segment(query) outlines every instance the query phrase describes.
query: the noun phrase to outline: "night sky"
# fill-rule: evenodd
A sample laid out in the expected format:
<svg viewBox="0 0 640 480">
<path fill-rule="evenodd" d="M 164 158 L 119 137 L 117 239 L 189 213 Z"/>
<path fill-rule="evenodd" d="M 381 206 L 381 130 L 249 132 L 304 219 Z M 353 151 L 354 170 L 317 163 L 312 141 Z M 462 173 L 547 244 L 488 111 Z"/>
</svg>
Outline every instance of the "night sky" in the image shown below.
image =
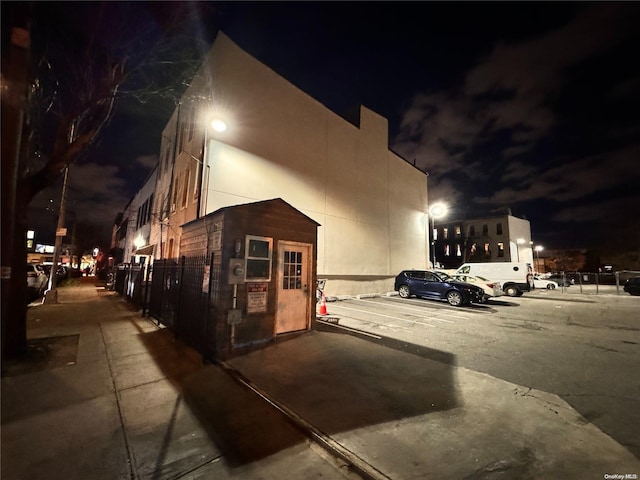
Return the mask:
<svg viewBox="0 0 640 480">
<path fill-rule="evenodd" d="M 198 16 L 188 31 L 210 45 L 219 28 L 242 48 L 339 115 L 361 103 L 389 119 L 390 149 L 429 173 L 429 200 L 449 203 L 451 219 L 510 212 L 530 220 L 533 240 L 547 249 L 566 248 L 638 249 L 640 245 L 640 120 L 640 60 L 640 3 L 542 2 L 312 2 L 198 2 L 193 4 L 166 2 L 110 3 L 105 7 L 119 9 L 124 4 L 140 13 L 136 18 L 152 32 L 161 32 L 173 9 L 190 4 Z M 159 153 L 160 133 L 174 108 L 164 100 L 135 106 L 123 100 L 100 142 L 71 170 L 70 199 L 76 219 L 99 218 L 109 230 L 116 213 L 123 210 L 143 182 Z M 55 225 L 55 217 L 44 208 L 51 198 L 57 206 L 60 194 L 51 189 L 38 196 L 32 208 L 33 224 L 42 221 Z"/>
</svg>

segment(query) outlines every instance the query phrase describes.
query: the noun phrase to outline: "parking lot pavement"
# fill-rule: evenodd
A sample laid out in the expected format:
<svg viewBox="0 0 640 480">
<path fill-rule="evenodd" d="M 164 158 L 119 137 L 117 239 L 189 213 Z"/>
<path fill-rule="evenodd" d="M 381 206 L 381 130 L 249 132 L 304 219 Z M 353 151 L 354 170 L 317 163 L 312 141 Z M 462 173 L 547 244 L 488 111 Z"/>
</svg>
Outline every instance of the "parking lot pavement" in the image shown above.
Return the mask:
<svg viewBox="0 0 640 480">
<path fill-rule="evenodd" d="M 640 447 L 635 426 L 640 423 L 640 413 L 635 406 L 639 403 L 640 381 L 636 374 L 639 357 L 640 331 L 637 324 L 637 313 L 640 302 L 637 297 L 610 294 L 590 295 L 568 295 L 552 291 L 537 291 L 518 297 L 501 297 L 486 304 L 461 308 L 449 306 L 446 302 L 414 298 L 402 299 L 396 296 L 373 297 L 332 302 L 327 305 L 328 321 L 352 332 L 360 332 L 372 341 L 391 347 L 419 353 L 440 362 L 455 361 L 455 365 L 560 396 L 589 421 L 625 446 L 640 458 Z"/>
</svg>

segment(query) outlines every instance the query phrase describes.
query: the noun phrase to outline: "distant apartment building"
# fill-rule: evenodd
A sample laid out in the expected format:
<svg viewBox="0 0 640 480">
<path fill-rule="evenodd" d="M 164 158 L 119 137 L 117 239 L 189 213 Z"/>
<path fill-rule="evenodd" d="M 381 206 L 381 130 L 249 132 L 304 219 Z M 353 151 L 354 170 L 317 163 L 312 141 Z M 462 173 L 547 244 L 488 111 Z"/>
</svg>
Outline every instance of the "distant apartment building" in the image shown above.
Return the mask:
<svg viewBox="0 0 640 480">
<path fill-rule="evenodd" d="M 111 247 L 119 249 L 123 261 L 129 263 L 150 263 L 154 257 L 155 246 L 151 241 L 151 226 L 154 215 L 153 209 L 157 178 L 157 166 L 152 169 L 140 190 L 136 194 L 115 221 L 112 237 L 112 243 Z"/>
<path fill-rule="evenodd" d="M 533 256 L 530 221 L 506 214 L 502 215 L 451 221 L 439 221 L 434 225 L 433 234 L 434 251 L 436 266 L 447 269 L 453 269 L 466 262 L 527 262 L 533 264 Z"/>
</svg>

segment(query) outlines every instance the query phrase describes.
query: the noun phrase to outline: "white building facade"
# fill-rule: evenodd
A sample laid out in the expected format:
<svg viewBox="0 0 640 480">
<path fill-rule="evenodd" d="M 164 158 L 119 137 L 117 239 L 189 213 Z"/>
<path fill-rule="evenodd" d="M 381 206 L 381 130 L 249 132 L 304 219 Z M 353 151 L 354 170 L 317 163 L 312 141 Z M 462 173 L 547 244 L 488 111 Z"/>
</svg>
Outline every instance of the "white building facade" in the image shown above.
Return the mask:
<svg viewBox="0 0 640 480">
<path fill-rule="evenodd" d="M 155 211 L 163 211 L 163 205 L 169 205 L 168 225 L 163 226 L 164 257 L 178 256 L 179 225 L 227 206 L 281 198 L 318 223 L 317 278 L 327 279 L 325 293 L 335 296 L 385 292 L 393 289 L 393 277 L 404 268 L 426 268 L 429 262 L 427 175 L 391 151 L 388 146 L 388 124 L 386 119 L 365 107 L 360 107 L 358 124 L 351 123 L 327 108 L 241 49 L 223 33 L 219 33 L 205 61 L 164 132 L 162 152 L 169 152 L 175 138 L 175 163 L 171 168 L 160 166 Z M 213 119 L 225 122 L 226 131 L 217 131 L 210 126 Z M 157 222 L 153 227 L 152 237 L 161 240 Z"/>
</svg>

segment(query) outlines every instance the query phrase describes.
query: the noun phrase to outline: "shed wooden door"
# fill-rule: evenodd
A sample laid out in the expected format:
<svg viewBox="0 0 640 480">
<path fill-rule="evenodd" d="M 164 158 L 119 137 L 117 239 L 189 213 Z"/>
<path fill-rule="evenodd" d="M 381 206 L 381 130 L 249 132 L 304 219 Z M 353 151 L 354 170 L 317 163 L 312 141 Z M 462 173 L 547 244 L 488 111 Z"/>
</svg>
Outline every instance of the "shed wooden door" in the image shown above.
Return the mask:
<svg viewBox="0 0 640 480">
<path fill-rule="evenodd" d="M 315 289 L 311 289 L 310 281 L 311 267 L 310 263 L 311 257 L 311 245 L 302 243 L 281 241 L 278 244 L 278 255 L 277 304 L 275 328 L 275 333 L 278 334 L 302 330 L 309 328 L 310 322 L 311 294 L 315 295 Z"/>
</svg>

